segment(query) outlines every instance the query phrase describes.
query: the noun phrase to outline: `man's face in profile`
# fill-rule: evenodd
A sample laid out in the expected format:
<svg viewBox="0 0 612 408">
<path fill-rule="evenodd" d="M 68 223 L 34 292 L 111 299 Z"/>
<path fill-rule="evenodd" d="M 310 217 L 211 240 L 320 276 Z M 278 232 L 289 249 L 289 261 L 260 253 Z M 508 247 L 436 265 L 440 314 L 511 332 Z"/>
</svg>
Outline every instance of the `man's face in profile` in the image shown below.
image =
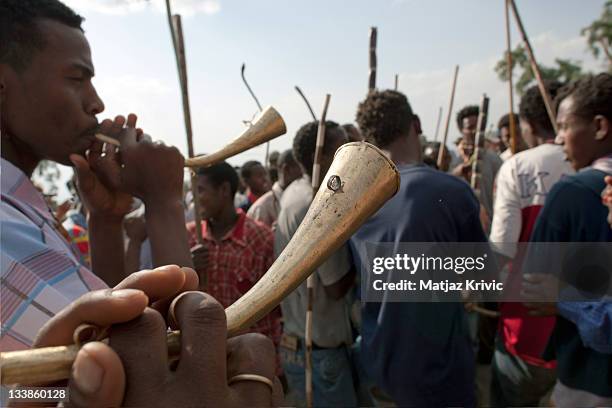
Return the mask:
<svg viewBox="0 0 612 408">
<path fill-rule="evenodd" d="M 69 155 L 73 153 L 83 154 L 92 144 L 97 123 L 96 115 L 105 109 L 91 81 L 94 72 L 89 45 L 82 31 L 60 23 L 46 19 L 39 19 L 36 26 L 45 42 L 40 49 L 35 49 L 25 69 L 17 71 L 4 63 L 2 69 L 6 87 L 2 121 L 3 129 L 22 151 L 26 151 L 37 159 L 49 159 L 70 166 Z"/>
</svg>

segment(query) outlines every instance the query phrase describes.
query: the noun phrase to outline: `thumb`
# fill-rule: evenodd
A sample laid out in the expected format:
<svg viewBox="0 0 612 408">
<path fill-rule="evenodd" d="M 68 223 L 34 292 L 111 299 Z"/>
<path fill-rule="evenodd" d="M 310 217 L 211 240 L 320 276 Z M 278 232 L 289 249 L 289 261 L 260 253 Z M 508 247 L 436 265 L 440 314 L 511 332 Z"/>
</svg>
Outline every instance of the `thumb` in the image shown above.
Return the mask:
<svg viewBox="0 0 612 408">
<path fill-rule="evenodd" d="M 125 388 L 125 374 L 123 366 L 119 357 L 109 346 L 100 342 L 91 342 L 84 345 L 79 351 L 74 363 L 68 387 L 69 402 L 64 406 L 71 407 L 120 407 L 123 400 Z"/>
<path fill-rule="evenodd" d="M 95 187 L 96 177 L 85 158 L 81 156 L 76 154 L 71 154 L 69 158 L 73 165 L 77 178 L 77 182 L 78 188 L 82 191 L 89 191 Z"/>
</svg>

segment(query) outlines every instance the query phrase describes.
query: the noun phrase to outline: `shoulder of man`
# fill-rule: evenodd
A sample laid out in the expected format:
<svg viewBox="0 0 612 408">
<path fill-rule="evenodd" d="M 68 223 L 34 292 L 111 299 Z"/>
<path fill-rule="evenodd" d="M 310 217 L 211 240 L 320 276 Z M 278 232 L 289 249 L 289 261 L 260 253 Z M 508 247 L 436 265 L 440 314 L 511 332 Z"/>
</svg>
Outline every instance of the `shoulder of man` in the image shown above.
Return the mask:
<svg viewBox="0 0 612 408">
<path fill-rule="evenodd" d="M 591 197 L 596 199 L 599 204 L 601 203 L 600 193 L 605 187 L 605 180 L 604 182 L 605 173 L 598 170 L 589 168 L 582 170 L 575 174 L 566 176 L 564 177 L 555 184 L 551 190 L 551 194 L 563 195 L 569 198 L 573 194 L 577 194 L 585 198 Z M 567 204 L 580 204 L 578 198 L 572 200 L 568 200 Z"/>
<path fill-rule="evenodd" d="M 247 212 L 247 215 L 255 219 L 259 216 L 264 206 L 267 205 L 271 198 L 271 191 L 269 191 L 265 193 L 254 202 L 250 207 Z"/>
<path fill-rule="evenodd" d="M 542 241 L 541 235 L 545 237 L 548 229 L 562 231 L 566 233 L 572 233 L 573 229 L 579 227 L 576 222 L 583 223 L 582 225 L 590 224 L 589 219 L 597 216 L 601 211 L 602 220 L 605 224 L 605 208 L 601 203 L 600 192 L 604 187 L 603 174 L 596 170 L 588 169 L 573 175 L 563 177 L 558 182 L 554 184 L 547 196 L 545 204 L 541 211 L 536 226 L 536 230 L 532 236 L 532 240 Z"/>
</svg>

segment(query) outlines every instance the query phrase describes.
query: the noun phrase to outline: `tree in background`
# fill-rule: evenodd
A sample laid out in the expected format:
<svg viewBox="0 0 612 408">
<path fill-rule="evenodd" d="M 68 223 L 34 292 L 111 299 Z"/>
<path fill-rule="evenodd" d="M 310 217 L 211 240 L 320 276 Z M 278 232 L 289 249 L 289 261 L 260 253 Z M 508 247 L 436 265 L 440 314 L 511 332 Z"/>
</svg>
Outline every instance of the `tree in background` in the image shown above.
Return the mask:
<svg viewBox="0 0 612 408">
<path fill-rule="evenodd" d="M 607 0 L 604 6 L 601 16 L 590 25 L 581 30 L 581 34 L 587 37 L 588 46 L 594 57 L 599 59 L 603 53 L 607 59 L 608 71 L 612 73 L 612 0 Z"/>
<path fill-rule="evenodd" d="M 581 30 L 581 34 L 587 37 L 588 47 L 596 59 L 606 56 L 605 62 L 608 67 L 608 71 L 612 72 L 612 0 L 607 0 L 604 5 L 604 9 L 600 17 L 589 25 Z M 588 73 L 583 71 L 580 62 L 567 59 L 557 58 L 553 67 L 538 64 L 544 79 L 568 82 L 579 78 Z M 535 83 L 535 77 L 532 71 L 526 51 L 522 44 L 511 51 L 513 76 L 519 75 L 515 83 L 515 88 L 519 95 L 523 94 L 526 89 Z M 508 80 L 508 67 L 505 52 L 503 58 L 496 63 L 495 70 L 500 80 L 504 82 Z"/>
<path fill-rule="evenodd" d="M 546 80 L 557 80 L 561 82 L 568 82 L 579 78 L 585 74 L 582 69 L 580 62 L 567 59 L 556 58 L 555 61 L 556 66 L 551 67 L 538 64 L 543 78 Z M 518 94 L 522 95 L 526 89 L 535 84 L 535 78 L 525 49 L 521 44 L 512 51 L 512 70 L 515 76 L 518 70 L 519 73 L 518 78 L 515 82 L 515 88 Z M 508 67 L 505 55 L 495 66 L 495 70 L 500 80 L 504 81 L 508 81 Z"/>
</svg>

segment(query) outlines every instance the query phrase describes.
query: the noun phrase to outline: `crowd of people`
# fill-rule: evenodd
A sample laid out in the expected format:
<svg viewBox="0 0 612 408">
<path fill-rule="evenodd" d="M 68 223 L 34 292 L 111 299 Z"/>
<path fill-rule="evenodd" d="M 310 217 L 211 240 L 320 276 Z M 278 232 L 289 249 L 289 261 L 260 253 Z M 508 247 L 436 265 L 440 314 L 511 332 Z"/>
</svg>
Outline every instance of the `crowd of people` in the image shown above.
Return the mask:
<svg viewBox="0 0 612 408">
<path fill-rule="evenodd" d="M 2 329 L 0 345 L 3 352 L 72 343 L 75 330 L 83 323 L 109 329 L 109 343 L 92 337 L 78 351 L 69 382 L 71 406 L 233 406 L 306 405 L 306 314 L 309 298 L 305 282 L 244 334 L 227 339 L 225 309 L 239 299 L 264 275 L 295 234 L 313 199 L 312 173 L 319 122 L 304 123 L 294 135 L 292 149 L 270 155 L 269 164 L 251 160 L 236 168 L 225 162 L 196 170 L 194 195 L 184 185 L 184 158 L 176 148 L 153 142 L 138 127 L 136 114 L 97 121 L 105 107 L 91 81 L 94 71 L 89 46 L 81 28 L 82 18 L 57 0 L 8 0 L 0 2 L 0 101 L 2 144 L 1 255 Z M 348 142 L 365 141 L 379 148 L 397 167 L 401 179 L 399 191 L 313 273 L 312 378 L 314 406 L 549 406 L 612 406 L 612 304 L 609 294 L 593 301 L 503 302 L 485 305 L 500 316 L 490 318 L 473 312 L 469 302 L 362 302 L 359 276 L 370 264 L 365 247 L 370 243 L 388 243 L 398 250 L 401 242 L 490 243 L 509 285 L 538 284 L 519 272 L 518 264 L 530 242 L 612 242 L 612 75 L 603 72 L 564 84 L 550 80 L 544 84 L 558 115 L 552 124 L 539 88 L 533 85 L 522 95 L 518 112 L 498 119 L 496 131 L 481 140 L 476 136 L 480 107 L 469 104 L 458 111 L 456 153 L 441 143 L 424 140 L 418 116 L 404 94 L 390 90 L 373 90 L 358 104 L 353 125 L 326 121 L 320 173 L 325 175 L 338 148 Z M 74 167 L 75 191 L 69 205 L 52 206 L 29 178 L 42 159 Z M 182 330 L 180 362 L 168 362 L 166 338 L 168 328 Z M 477 150 L 479 182 L 477 195 L 470 185 Z M 96 132 L 120 140 L 120 147 L 96 140 Z M 199 209 L 201 228 L 196 228 L 195 208 Z"/>
</svg>

